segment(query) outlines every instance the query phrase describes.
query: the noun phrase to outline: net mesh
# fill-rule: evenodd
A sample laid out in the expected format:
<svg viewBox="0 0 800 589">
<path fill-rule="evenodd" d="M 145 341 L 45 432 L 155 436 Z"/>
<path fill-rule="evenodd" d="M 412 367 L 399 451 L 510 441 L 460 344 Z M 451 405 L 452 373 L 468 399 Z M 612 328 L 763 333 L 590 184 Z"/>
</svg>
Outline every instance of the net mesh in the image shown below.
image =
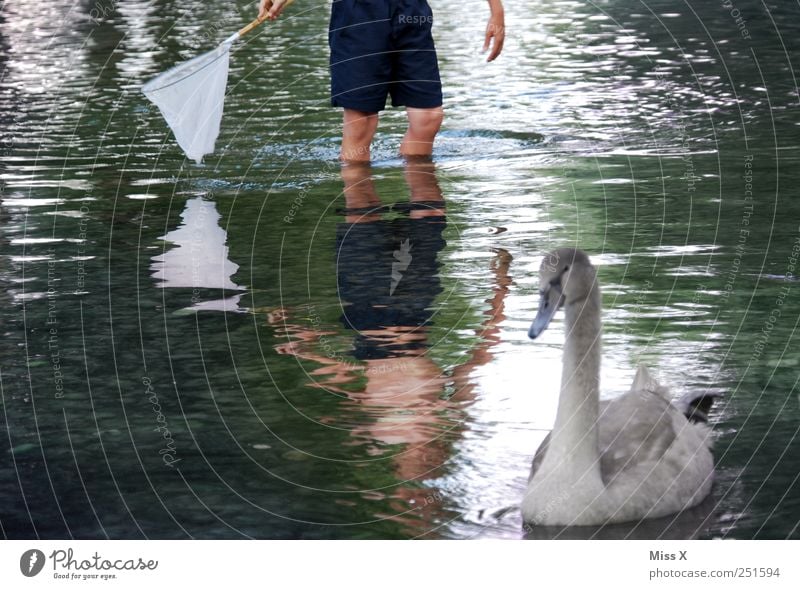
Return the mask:
<svg viewBox="0 0 800 589">
<path fill-rule="evenodd" d="M 230 53 L 230 43 L 223 43 L 214 50 L 178 65 L 151 80 L 142 87 L 142 91 L 159 109 L 175 136 L 178 143 L 188 157 L 200 163 L 204 155 L 212 153 L 219 133 L 227 81 Z"/>
</svg>

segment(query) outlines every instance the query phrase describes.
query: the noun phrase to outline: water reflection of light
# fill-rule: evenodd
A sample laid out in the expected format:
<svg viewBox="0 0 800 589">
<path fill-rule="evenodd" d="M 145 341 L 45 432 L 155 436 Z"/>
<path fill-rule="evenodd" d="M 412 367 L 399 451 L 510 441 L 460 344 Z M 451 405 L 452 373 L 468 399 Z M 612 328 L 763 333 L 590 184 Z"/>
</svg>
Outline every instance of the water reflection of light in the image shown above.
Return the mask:
<svg viewBox="0 0 800 589">
<path fill-rule="evenodd" d="M 29 0 L 16 0 L 12 3 L 8 2 L 2 4 L 5 20 L 2 33 L 8 40 L 10 54 L 5 62 L 4 83 L 12 86 L 21 93 L 32 95 L 41 94 L 50 99 L 53 92 L 63 84 L 87 75 L 87 51 L 74 46 L 83 44 L 83 34 L 80 29 L 88 19 L 87 14 L 63 2 L 50 2 L 42 3 Z"/>
<path fill-rule="evenodd" d="M 423 528 L 450 537 L 489 535 L 520 537 L 520 520 L 513 512 L 488 531 L 486 513 L 519 502 L 532 454 L 552 422 L 558 395 L 563 316 L 541 342 L 527 341 L 526 329 L 536 307 L 536 268 L 540 251 L 568 242 L 589 250 L 604 279 L 603 396 L 624 392 L 640 359 L 672 386 L 674 395 L 700 387 L 727 393 L 725 403 L 772 418 L 763 408 L 770 395 L 757 396 L 777 365 L 787 373 L 768 393 L 793 383 L 796 358 L 781 355 L 776 331 L 770 351 L 749 366 L 757 310 L 744 308 L 754 291 L 770 305 L 787 278 L 784 258 L 742 267 L 735 284 L 738 302 L 724 288 L 737 239 L 714 227 L 739 223 L 742 128 L 767 138 L 772 124 L 791 134 L 792 95 L 776 73 L 785 61 L 783 79 L 792 82 L 787 57 L 765 43 L 757 46 L 765 76 L 750 64 L 751 52 L 717 36 L 733 29 L 727 21 L 705 20 L 714 36 L 692 38 L 691 19 L 674 13 L 655 16 L 624 13 L 625 3 L 592 3 L 558 0 L 506 4 L 509 33 L 503 57 L 488 65 L 480 54 L 485 19 L 442 0 L 436 27 L 448 112 L 435 155 L 454 179 L 444 188 L 454 228 L 444 283 L 456 285 L 445 309 L 480 307 L 488 294 L 486 265 L 492 248 L 505 247 L 514 255 L 507 313 L 492 361 L 473 373 L 475 401 L 464 408 L 464 427 L 447 463 L 451 476 L 426 482 L 464 517 L 441 528 L 443 509 L 426 511 Z M 10 286 L 5 293 L 20 300 L 45 299 L 47 262 L 58 262 L 59 273 L 78 257 L 71 241 L 56 245 L 57 254 L 45 257 L 48 236 L 74 236 L 78 217 L 92 221 L 87 253 L 129 255 L 139 229 L 138 223 L 114 224 L 114 242 L 105 241 L 105 227 L 115 218 L 105 191 L 123 184 L 121 192 L 162 186 L 164 194 L 182 180 L 175 161 L 154 161 L 165 132 L 161 121 L 147 134 L 138 133 L 125 100 L 112 120 L 110 107 L 125 87 L 211 47 L 238 17 L 232 3 L 159 3 L 158 19 L 146 0 L 127 0 L 99 27 L 87 22 L 92 2 L 18 0 L 5 3 L 0 20 L 0 46 L 7 58 L 1 126 L 23 144 L 5 161 L 10 189 L 4 194 L 2 241 L 15 256 L 5 258 Z M 293 18 L 243 44 L 237 64 L 249 81 L 229 95 L 229 129 L 248 128 L 251 140 L 243 152 L 287 168 L 278 180 L 266 173 L 242 177 L 238 161 L 199 171 L 191 189 L 255 193 L 272 185 L 293 190 L 331 174 L 319 164 L 336 161 L 339 114 L 327 110 L 324 50 L 324 18 L 300 20 Z M 214 247 L 192 256 L 190 210 L 152 265 L 161 294 L 188 302 L 195 256 L 210 263 L 202 276 L 217 285 L 190 309 L 237 310 L 240 294 L 220 290 L 235 282 L 223 230 L 212 226 Z M 750 492 L 738 479 L 761 477 L 777 490 L 791 489 L 791 480 L 768 474 L 761 456 L 743 471 L 736 470 L 762 442 L 767 422 L 750 422 L 744 429 L 722 417 L 714 435 L 738 436 L 717 483 L 727 497 L 717 530 L 733 534 L 753 511 L 747 508 Z M 395 168 L 402 113 L 386 114 L 376 146 L 376 169 Z M 478 313 L 442 323 L 462 344 L 432 350 L 446 359 L 470 348 Z M 792 184 L 792 135 L 781 146 L 754 142 L 753 152 L 782 154 L 781 188 Z M 128 194 L 114 203 L 123 220 L 147 205 L 147 210 L 163 210 L 152 194 Z M 684 157 L 690 157 L 703 186 L 688 207 Z M 103 195 L 85 216 L 69 190 L 86 191 L 93 187 Z M 358 400 L 329 414 L 337 422 L 375 410 Z M 122 162 L 135 135 L 132 153 L 150 160 L 141 171 Z M 359 480 L 369 484 L 386 473 L 369 466 Z M 298 430 L 311 450 L 328 449 L 308 432 Z M 317 516 L 312 500 L 298 496 L 297 508 Z M 718 219 L 716 203 L 724 202 L 737 218 Z M 264 88 L 282 88 L 266 111 Z M 724 177 L 732 179 L 733 192 L 716 192 Z M 779 209 L 790 222 L 790 198 Z M 114 266 L 116 278 L 125 281 L 126 268 Z M 98 326 L 87 338 L 107 338 Z M 315 116 L 296 117 L 298 105 Z M 278 384 L 297 382 L 289 371 Z M 335 302 L 320 294 L 319 307 Z M 298 64 L 310 64 L 314 74 L 303 72 Z M 621 24 L 601 11 L 614 11 Z M 764 170 L 778 169 L 766 158 Z M 685 54 L 677 44 L 690 40 Z M 337 503 L 352 510 L 358 502 Z M 57 89 L 44 93 L 47 80 Z M 289 259 L 299 264 L 304 251 Z M 289 46 L 293 58 L 281 58 Z M 775 518 L 795 513 L 784 509 Z"/>
<path fill-rule="evenodd" d="M 128 77 L 134 80 L 142 77 L 144 73 L 152 72 L 155 68 L 155 58 L 157 54 L 160 29 L 163 23 L 162 18 L 159 14 L 162 9 L 150 0 L 133 0 L 120 4 L 115 7 L 121 18 L 122 28 L 125 32 L 124 46 L 126 50 L 116 66 L 124 77 Z"/>
</svg>

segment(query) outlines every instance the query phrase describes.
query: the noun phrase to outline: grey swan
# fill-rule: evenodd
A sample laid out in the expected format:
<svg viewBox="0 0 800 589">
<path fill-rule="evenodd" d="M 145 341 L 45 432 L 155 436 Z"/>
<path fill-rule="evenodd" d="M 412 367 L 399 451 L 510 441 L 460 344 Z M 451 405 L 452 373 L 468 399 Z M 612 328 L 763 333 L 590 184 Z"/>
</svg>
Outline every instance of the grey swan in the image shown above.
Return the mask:
<svg viewBox="0 0 800 589">
<path fill-rule="evenodd" d="M 620 523 L 665 516 L 697 505 L 710 494 L 714 473 L 714 463 L 710 448 L 710 430 L 705 421 L 714 396 L 705 394 L 684 397 L 677 405 L 672 403 L 668 390 L 657 382 L 644 367 L 639 367 L 632 386 L 628 392 L 608 401 L 599 401 L 601 346 L 601 297 L 595 269 L 586 253 L 578 249 L 561 248 L 545 256 L 539 271 L 541 298 L 537 315 L 529 330 L 529 337 L 535 339 L 545 330 L 559 309 L 564 307 L 566 338 L 564 348 L 560 395 L 554 427 L 535 454 L 521 510 L 526 525 L 563 525 L 582 526 Z"/>
</svg>

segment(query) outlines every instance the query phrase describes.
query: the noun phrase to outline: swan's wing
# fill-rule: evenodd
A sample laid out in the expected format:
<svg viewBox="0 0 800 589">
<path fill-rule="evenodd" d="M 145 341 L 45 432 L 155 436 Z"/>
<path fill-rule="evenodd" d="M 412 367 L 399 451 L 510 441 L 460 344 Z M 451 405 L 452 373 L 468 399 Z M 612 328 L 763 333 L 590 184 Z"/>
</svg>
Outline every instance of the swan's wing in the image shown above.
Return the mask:
<svg viewBox="0 0 800 589">
<path fill-rule="evenodd" d="M 630 391 L 645 391 L 659 395 L 666 401 L 670 402 L 670 396 L 669 389 L 658 382 L 650 373 L 646 366 L 642 365 L 638 365 L 636 373 Z"/>
<path fill-rule="evenodd" d="M 707 423 L 709 413 L 714 403 L 721 394 L 714 392 L 705 391 L 703 392 L 690 392 L 686 394 L 675 403 L 676 407 L 691 423 Z M 645 366 L 639 365 L 630 391 L 648 391 L 659 395 L 671 403 L 671 397 L 668 388 L 660 384 L 650 373 Z"/>
<path fill-rule="evenodd" d="M 616 399 L 601 402 L 598 429 L 601 471 L 604 483 L 609 484 L 621 473 L 645 463 L 658 461 L 676 439 L 674 416 L 683 413 L 671 403 L 669 389 L 659 383 L 644 366 L 639 366 L 630 391 Z M 530 482 L 546 455 L 550 438 L 549 433 L 539 447 L 533 459 L 529 478 Z"/>
<path fill-rule="evenodd" d="M 601 470 L 604 483 L 609 484 L 619 474 L 644 462 L 659 460 L 676 438 L 672 418 L 676 409 L 661 397 L 646 391 L 631 391 L 617 399 L 601 402 L 598 430 Z M 548 433 L 538 448 L 532 461 L 528 482 L 530 482 L 542 463 L 548 450 L 551 434 Z"/>
<path fill-rule="evenodd" d="M 621 473 L 647 462 L 654 462 L 660 459 L 676 438 L 673 422 L 674 413 L 678 410 L 663 397 L 648 390 L 633 390 L 618 398 L 602 404 L 598 428 L 602 477 L 605 483 L 609 484 Z"/>
<path fill-rule="evenodd" d="M 530 472 L 528 482 L 530 482 L 533 478 L 545 457 L 549 444 L 551 434 L 549 432 L 538 448 L 533 458 Z"/>
</svg>

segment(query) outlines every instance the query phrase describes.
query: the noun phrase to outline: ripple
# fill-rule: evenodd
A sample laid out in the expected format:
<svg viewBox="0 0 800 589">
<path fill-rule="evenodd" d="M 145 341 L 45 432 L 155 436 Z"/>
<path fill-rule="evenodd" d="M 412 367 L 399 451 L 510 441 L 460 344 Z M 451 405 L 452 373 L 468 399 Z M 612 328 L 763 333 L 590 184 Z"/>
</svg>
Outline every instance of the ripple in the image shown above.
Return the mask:
<svg viewBox="0 0 800 589">
<path fill-rule="evenodd" d="M 797 93 L 783 39 L 798 38 L 800 19 L 793 3 L 771 3 L 769 20 L 759 2 L 747 4 L 759 33 L 746 41 L 718 3 L 694 3 L 691 11 L 676 12 L 673 2 L 573 2 L 506 3 L 509 33 L 503 55 L 490 64 L 480 52 L 486 22 L 453 0 L 440 0 L 436 33 L 445 97 L 445 122 L 434 149 L 434 175 L 446 206 L 442 226 L 423 226 L 414 206 L 380 207 L 379 219 L 362 224 L 353 280 L 383 296 L 398 250 L 412 257 L 403 277 L 430 317 L 425 332 L 367 334 L 346 326 L 336 240 L 353 225 L 335 200 L 344 198 L 338 155 L 342 113 L 328 106 L 327 3 L 299 8 L 235 46 L 218 149 L 201 167 L 185 160 L 167 126 L 138 90 L 141 83 L 184 58 L 207 50 L 250 17 L 231 2 L 187 0 L 178 4 L 128 0 L 95 21 L 72 0 L 19 1 L 0 10 L 0 116 L 2 183 L 0 280 L 6 283 L 0 344 L 11 440 L 31 501 L 11 492 L 2 496 L 11 513 L 32 513 L 2 524 L 11 538 L 93 537 L 98 529 L 81 501 L 61 502 L 69 530 L 47 510 L 40 488 L 71 498 L 80 469 L 96 463 L 99 438 L 120 481 L 158 493 L 174 519 L 141 495 L 125 496 L 136 521 L 124 519 L 113 481 L 97 470 L 87 491 L 100 520 L 113 537 L 146 537 L 521 538 L 520 502 L 532 454 L 554 421 L 565 324 L 560 314 L 541 341 L 531 342 L 526 333 L 538 303 L 538 265 L 544 252 L 561 245 L 581 246 L 599 267 L 605 312 L 603 394 L 608 399 L 629 387 L 637 362 L 648 363 L 676 392 L 707 390 L 726 394 L 712 418 L 719 463 L 715 512 L 680 528 L 704 537 L 786 537 L 797 520 L 797 504 L 779 498 L 791 494 L 796 463 L 785 451 L 794 431 L 783 403 L 796 378 L 793 277 L 788 271 L 800 208 L 791 191 L 798 183 Z M 430 185 L 406 185 L 409 168 L 397 153 L 407 124 L 402 108 L 383 111 L 373 149 L 372 185 L 384 206 L 432 194 Z M 181 458 L 181 480 L 165 473 L 145 376 L 155 392 Z M 745 201 L 743 156 L 750 154 L 757 192 L 746 250 L 737 250 Z M 54 400 L 52 350 L 48 349 L 50 312 L 55 313 L 68 393 Z M 376 370 L 375 349 L 415 363 L 400 379 Z M 41 430 L 53 480 L 43 477 L 27 440 Z M 587 530 L 538 530 L 541 537 L 587 537 Z M 414 243 L 404 251 L 394 241 L 410 229 Z M 758 340 L 771 311 L 777 318 L 767 339 Z M 428 256 L 424 244 L 435 230 L 438 251 Z M 38 424 L 30 423 L 30 393 L 35 392 Z M 589 532 L 629 538 L 642 530 Z M 428 262 L 425 276 L 412 274 L 422 259 Z M 676 531 L 645 526 L 658 538 Z M 379 312 L 391 320 L 393 298 Z M 64 293 L 53 306 L 51 283 Z M 187 483 L 199 501 L 185 502 Z M 386 277 L 368 279 L 385 265 Z"/>
</svg>

